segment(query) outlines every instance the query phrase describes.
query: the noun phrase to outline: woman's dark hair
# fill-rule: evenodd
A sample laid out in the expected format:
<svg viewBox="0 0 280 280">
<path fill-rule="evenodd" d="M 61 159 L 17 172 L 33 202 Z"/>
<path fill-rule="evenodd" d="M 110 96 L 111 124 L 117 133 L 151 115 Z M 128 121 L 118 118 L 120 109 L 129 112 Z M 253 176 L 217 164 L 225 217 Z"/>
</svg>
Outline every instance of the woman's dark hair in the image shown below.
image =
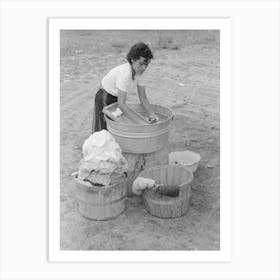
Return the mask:
<svg viewBox="0 0 280 280">
<path fill-rule="evenodd" d="M 140 57 L 144 57 L 146 62 L 153 58 L 153 54 L 148 45 L 144 44 L 143 42 L 139 42 L 132 46 L 126 57 L 128 62 L 131 64 L 132 64 L 132 59 L 135 60 L 141 59 L 140 58 Z"/>
</svg>

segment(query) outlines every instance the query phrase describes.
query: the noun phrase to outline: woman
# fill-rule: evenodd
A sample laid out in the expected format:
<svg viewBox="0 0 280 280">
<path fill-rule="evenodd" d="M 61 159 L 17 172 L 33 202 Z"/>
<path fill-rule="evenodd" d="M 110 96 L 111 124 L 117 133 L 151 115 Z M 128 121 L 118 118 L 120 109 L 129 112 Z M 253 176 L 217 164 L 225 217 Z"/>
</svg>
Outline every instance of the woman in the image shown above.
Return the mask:
<svg viewBox="0 0 280 280">
<path fill-rule="evenodd" d="M 127 95 L 137 90 L 140 102 L 147 112 L 149 116 L 149 121 L 152 122 L 158 121 L 158 117 L 155 115 L 154 111 L 147 98 L 146 94 L 145 87 L 142 81 L 142 75 L 148 66 L 153 56 L 152 52 L 146 44 L 139 42 L 131 47 L 131 48 L 127 55 L 127 63 L 118 66 L 114 68 L 102 79 L 101 86 L 95 97 L 95 105 L 92 132 L 99 131 L 103 129 L 107 129 L 106 122 L 102 111 L 105 106 L 117 102 L 120 109 L 125 115 L 137 124 L 141 124 L 139 118 L 135 112 L 129 108 L 126 103 Z"/>
</svg>

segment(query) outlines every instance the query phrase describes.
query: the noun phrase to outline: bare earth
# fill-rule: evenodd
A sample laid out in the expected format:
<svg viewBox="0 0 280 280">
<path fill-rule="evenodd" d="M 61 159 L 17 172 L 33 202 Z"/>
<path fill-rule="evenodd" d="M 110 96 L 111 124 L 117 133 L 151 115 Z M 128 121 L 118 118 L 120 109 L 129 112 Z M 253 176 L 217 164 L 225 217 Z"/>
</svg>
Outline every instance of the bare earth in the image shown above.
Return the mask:
<svg viewBox="0 0 280 280">
<path fill-rule="evenodd" d="M 218 32 L 211 31 L 145 31 L 62 31 L 61 36 L 61 143 L 61 242 L 61 250 L 220 250 L 220 113 L 219 109 L 220 53 Z M 202 158 L 193 183 L 191 204 L 186 216 L 174 219 L 162 219 L 151 216 L 145 209 L 141 197 L 128 197 L 126 211 L 116 219 L 107 221 L 94 221 L 86 219 L 78 213 L 75 195 L 75 185 L 69 174 L 77 170 L 78 163 L 82 156 L 82 144 L 91 133 L 94 95 L 102 77 L 113 67 L 125 62 L 126 53 L 131 45 L 141 40 L 151 46 L 155 57 L 147 71 L 147 91 L 150 102 L 171 108 L 175 116 L 174 124 L 170 133 L 168 151 L 191 150 L 200 153 Z M 131 96 L 130 101 L 137 101 L 137 96 Z"/>
</svg>

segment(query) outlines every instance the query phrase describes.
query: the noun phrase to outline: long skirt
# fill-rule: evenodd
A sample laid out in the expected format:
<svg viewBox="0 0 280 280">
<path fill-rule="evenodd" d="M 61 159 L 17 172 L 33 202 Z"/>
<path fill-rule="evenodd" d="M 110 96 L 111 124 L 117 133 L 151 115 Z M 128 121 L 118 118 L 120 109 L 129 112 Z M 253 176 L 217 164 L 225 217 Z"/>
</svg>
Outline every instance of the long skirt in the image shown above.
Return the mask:
<svg viewBox="0 0 280 280">
<path fill-rule="evenodd" d="M 110 94 L 103 89 L 101 87 L 97 92 L 95 96 L 94 109 L 92 127 L 92 133 L 95 132 L 105 129 L 107 130 L 106 120 L 105 119 L 104 114 L 102 111 L 105 106 L 109 105 L 118 101 L 117 97 Z"/>
</svg>

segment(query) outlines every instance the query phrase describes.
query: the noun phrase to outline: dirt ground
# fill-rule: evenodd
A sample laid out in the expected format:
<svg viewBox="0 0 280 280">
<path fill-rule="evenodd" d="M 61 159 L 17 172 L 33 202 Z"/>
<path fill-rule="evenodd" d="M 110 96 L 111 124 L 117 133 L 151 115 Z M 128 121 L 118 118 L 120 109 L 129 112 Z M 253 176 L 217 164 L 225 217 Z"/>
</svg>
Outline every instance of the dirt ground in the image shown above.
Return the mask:
<svg viewBox="0 0 280 280">
<path fill-rule="evenodd" d="M 220 79 L 220 52 L 218 31 L 85 31 L 61 31 L 61 114 L 60 150 L 61 171 L 61 250 L 220 250 L 220 109 L 219 83 Z M 138 41 L 148 43 L 153 51 L 155 59 L 150 64 L 147 71 L 147 92 L 150 102 L 171 108 L 175 116 L 169 139 L 168 151 L 191 150 L 199 153 L 202 158 L 194 177 L 190 207 L 185 216 L 173 219 L 162 219 L 152 216 L 146 211 L 141 197 L 128 197 L 126 211 L 116 219 L 107 221 L 94 221 L 86 219 L 78 213 L 75 195 L 75 185 L 69 174 L 77 170 L 78 163 L 82 156 L 82 144 L 91 133 L 94 95 L 103 76 L 113 67 L 125 62 L 126 53 L 131 45 Z M 129 102 L 137 101 L 137 95 L 130 97 Z"/>
</svg>

